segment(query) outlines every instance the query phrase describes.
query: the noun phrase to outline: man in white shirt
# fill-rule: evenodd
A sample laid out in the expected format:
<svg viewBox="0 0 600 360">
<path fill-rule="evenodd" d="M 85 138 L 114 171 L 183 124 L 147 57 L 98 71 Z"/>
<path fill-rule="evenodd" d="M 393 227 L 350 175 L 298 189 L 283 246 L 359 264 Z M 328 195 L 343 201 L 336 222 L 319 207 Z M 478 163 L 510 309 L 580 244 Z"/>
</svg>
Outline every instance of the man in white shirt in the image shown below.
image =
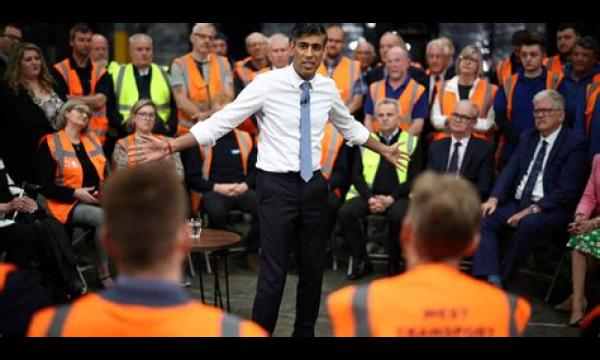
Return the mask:
<svg viewBox="0 0 600 360">
<path fill-rule="evenodd" d="M 387 146 L 370 137 L 367 129 L 352 117 L 341 98 L 334 81 L 315 73 L 322 60 L 327 35 L 321 25 L 312 23 L 299 23 L 294 26 L 292 42 L 293 65 L 259 75 L 241 92 L 235 101 L 205 121 L 195 125 L 187 135 L 165 142 L 149 136 L 151 142 L 131 148 L 131 155 L 141 156 L 146 162 L 160 159 L 175 151 L 199 145 L 214 145 L 217 139 L 230 131 L 251 115 L 255 114 L 260 126 L 256 181 L 262 249 L 260 268 L 252 319 L 271 333 L 274 331 L 286 277 L 290 248 L 296 245 L 299 280 L 297 291 L 296 319 L 293 336 L 314 336 L 314 327 L 319 310 L 325 254 L 324 211 L 328 185 L 320 170 L 321 144 L 325 123 L 329 119 L 350 145 L 361 145 L 380 154 L 402 170 L 410 156 L 399 149 L 400 144 Z"/>
<path fill-rule="evenodd" d="M 522 133 L 518 146 L 494 187 L 488 200 L 482 204 L 482 212 L 485 217 L 481 227 L 481 243 L 474 256 L 473 274 L 500 286 L 511 280 L 526 261 L 536 241 L 559 236 L 565 233 L 571 220 L 587 177 L 587 166 L 585 146 L 567 126 L 563 126 L 565 112 L 563 95 L 554 90 L 543 90 L 535 95 L 533 102 L 536 128 L 528 130 Z M 512 228 L 512 234 L 508 250 L 503 261 L 500 261 L 500 243 L 507 231 Z"/>
</svg>

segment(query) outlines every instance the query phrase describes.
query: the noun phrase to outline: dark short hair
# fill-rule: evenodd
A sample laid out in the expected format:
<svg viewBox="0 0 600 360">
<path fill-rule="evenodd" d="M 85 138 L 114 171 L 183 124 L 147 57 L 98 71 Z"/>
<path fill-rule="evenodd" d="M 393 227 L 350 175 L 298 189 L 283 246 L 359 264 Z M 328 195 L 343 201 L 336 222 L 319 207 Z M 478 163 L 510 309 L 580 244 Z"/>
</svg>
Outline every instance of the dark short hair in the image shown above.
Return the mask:
<svg viewBox="0 0 600 360">
<path fill-rule="evenodd" d="M 540 36 L 535 33 L 530 32 L 529 36 L 523 39 L 521 46 L 530 46 L 537 45 L 542 49 L 540 50 L 545 51 L 546 47 L 545 43 Z"/>
<path fill-rule="evenodd" d="M 6 28 L 10 27 L 15 28 L 23 32 L 23 30 L 22 26 L 16 23 L 6 23 L 2 24 L 2 35 L 4 35 L 6 30 Z"/>
<path fill-rule="evenodd" d="M 295 42 L 300 38 L 305 36 L 316 35 L 320 35 L 324 36 L 326 43 L 327 39 L 326 29 L 319 23 L 296 23 L 292 30 L 292 41 Z"/>
<path fill-rule="evenodd" d="M 573 29 L 576 34 L 579 35 L 581 32 L 578 24 L 574 23 L 560 23 L 557 28 L 557 32 L 563 31 L 567 29 Z"/>
<path fill-rule="evenodd" d="M 117 172 L 108 179 L 103 189 L 104 226 L 111 241 L 114 245 L 115 251 L 126 266 L 133 269 L 150 269 L 161 263 L 164 259 L 166 254 L 170 254 L 176 247 L 176 240 L 179 229 L 186 222 L 186 197 L 184 189 L 172 168 L 168 164 L 160 163 L 143 164 Z"/>
<path fill-rule="evenodd" d="M 530 31 L 526 29 L 522 29 L 524 30 L 519 30 L 514 33 L 511 38 L 511 45 L 514 46 L 522 46 L 532 35 L 531 31 Z"/>
<path fill-rule="evenodd" d="M 77 33 L 85 33 L 85 34 L 93 32 L 89 25 L 84 23 L 78 23 L 71 28 L 69 32 L 69 40 L 71 41 L 75 39 L 76 32 Z"/>
<path fill-rule="evenodd" d="M 222 32 L 218 31 L 215 36 L 214 39 L 215 40 L 223 40 L 227 43 L 229 43 L 229 38 Z"/>
<path fill-rule="evenodd" d="M 598 54 L 599 50 L 598 42 L 592 37 L 590 36 L 585 36 L 583 37 L 578 39 L 576 42 L 575 46 L 579 46 L 587 50 L 593 50 L 594 54 Z"/>
</svg>

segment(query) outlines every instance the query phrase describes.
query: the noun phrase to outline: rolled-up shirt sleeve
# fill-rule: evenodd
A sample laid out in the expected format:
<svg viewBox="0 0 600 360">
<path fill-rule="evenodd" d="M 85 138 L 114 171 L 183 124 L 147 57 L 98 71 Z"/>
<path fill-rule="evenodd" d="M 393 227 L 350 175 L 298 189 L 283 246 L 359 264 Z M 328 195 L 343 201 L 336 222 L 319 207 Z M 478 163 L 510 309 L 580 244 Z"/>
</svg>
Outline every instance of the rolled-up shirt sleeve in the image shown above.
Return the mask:
<svg viewBox="0 0 600 360">
<path fill-rule="evenodd" d="M 195 138 L 199 145 L 203 145 L 214 146 L 217 140 L 241 124 L 246 119 L 262 109 L 264 96 L 263 95 L 264 89 L 259 75 L 239 94 L 235 101 L 229 104 L 209 118 L 193 126 L 190 131 Z"/>
<path fill-rule="evenodd" d="M 329 119 L 335 127 L 343 136 L 349 146 L 362 145 L 366 143 L 370 135 L 369 130 L 352 116 L 341 98 L 336 88 L 333 92 L 334 96 L 333 104 L 329 114 Z"/>
</svg>

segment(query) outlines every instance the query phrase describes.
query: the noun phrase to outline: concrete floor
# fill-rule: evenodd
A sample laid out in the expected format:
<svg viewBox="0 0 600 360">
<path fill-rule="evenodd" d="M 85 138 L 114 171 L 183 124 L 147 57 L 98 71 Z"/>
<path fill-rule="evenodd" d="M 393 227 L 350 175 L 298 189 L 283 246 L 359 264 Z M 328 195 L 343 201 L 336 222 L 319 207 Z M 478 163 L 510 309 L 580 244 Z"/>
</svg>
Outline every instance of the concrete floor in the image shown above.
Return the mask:
<svg viewBox="0 0 600 360">
<path fill-rule="evenodd" d="M 568 315 L 554 311 L 552 305 L 545 303 L 543 299 L 550 283 L 548 277 L 526 271 L 521 272 L 509 290 L 527 298 L 533 307 L 532 315 L 526 336 L 537 337 L 569 337 L 578 336 L 578 330 L 567 326 Z M 233 260 L 236 255 L 232 255 L 228 261 L 230 273 L 230 294 L 231 312 L 244 318 L 251 318 L 252 305 L 256 288 L 257 274 L 242 268 Z M 332 336 L 329 320 L 325 308 L 325 300 L 328 294 L 352 282 L 348 281 L 345 274 L 346 264 L 340 264 L 341 270 L 335 271 L 327 269 L 324 276 L 323 290 L 320 313 L 317 322 L 315 332 L 316 336 L 325 337 Z M 279 337 L 286 337 L 292 334 L 295 315 L 295 290 L 298 279 L 296 275 L 288 275 L 276 330 L 273 335 Z M 213 298 L 213 276 L 204 273 L 204 281 L 207 301 L 212 304 Z M 567 284 L 564 279 L 558 283 L 557 290 L 551 301 L 557 302 L 567 289 Z M 360 282 L 366 282 L 385 275 L 385 265 L 376 265 L 376 273 Z M 200 299 L 197 277 L 195 278 L 192 287 L 188 288 L 193 297 Z M 224 294 L 224 280 L 221 276 L 221 284 Z"/>
</svg>

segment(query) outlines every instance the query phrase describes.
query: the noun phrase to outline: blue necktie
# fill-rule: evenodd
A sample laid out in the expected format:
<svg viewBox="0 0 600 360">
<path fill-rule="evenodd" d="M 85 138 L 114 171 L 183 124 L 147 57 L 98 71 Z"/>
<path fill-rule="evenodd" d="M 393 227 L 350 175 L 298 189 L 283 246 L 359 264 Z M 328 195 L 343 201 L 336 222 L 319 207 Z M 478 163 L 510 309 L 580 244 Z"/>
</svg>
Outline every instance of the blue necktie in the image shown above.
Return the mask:
<svg viewBox="0 0 600 360">
<path fill-rule="evenodd" d="M 531 199 L 534 187 L 537 179 L 539 175 L 542 170 L 543 163 L 546 152 L 547 142 L 543 139 L 542 145 L 535 159 L 533 164 L 532 169 L 522 193 L 520 203 L 520 207 L 524 208 L 528 207 L 531 203 Z"/>
<path fill-rule="evenodd" d="M 455 144 L 455 147 L 451 157 L 449 165 L 447 171 L 450 173 L 454 174 L 458 174 L 459 173 L 458 162 L 458 158 L 459 154 L 458 152 L 461 145 L 462 147 L 462 143 L 457 141 Z"/>
<path fill-rule="evenodd" d="M 312 153 L 310 115 L 310 83 L 305 81 L 301 86 L 302 92 L 300 100 L 300 173 L 301 177 L 305 182 L 309 182 L 313 175 L 312 158 Z"/>
</svg>

